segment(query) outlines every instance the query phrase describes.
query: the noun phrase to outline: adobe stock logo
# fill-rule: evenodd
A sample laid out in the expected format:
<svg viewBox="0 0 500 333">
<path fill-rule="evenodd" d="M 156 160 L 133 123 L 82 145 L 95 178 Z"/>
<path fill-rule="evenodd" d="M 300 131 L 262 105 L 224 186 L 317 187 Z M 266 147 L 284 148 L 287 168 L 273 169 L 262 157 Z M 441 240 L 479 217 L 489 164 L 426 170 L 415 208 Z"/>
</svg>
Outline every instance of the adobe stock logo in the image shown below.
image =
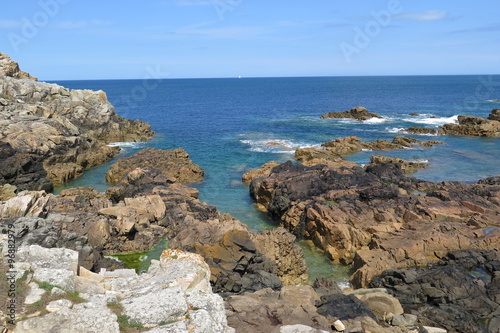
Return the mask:
<svg viewBox="0 0 500 333">
<path fill-rule="evenodd" d="M 38 2 L 40 9 L 34 13 L 30 19 L 23 17 L 21 27 L 20 33 L 9 32 L 7 37 L 12 47 L 17 54 L 21 46 L 28 43 L 29 41 L 37 36 L 41 29 L 45 28 L 49 24 L 50 20 L 58 14 L 62 6 L 68 3 L 72 0 L 42 0 Z"/>
<path fill-rule="evenodd" d="M 388 8 L 378 11 L 371 11 L 371 17 L 374 18 L 366 23 L 363 28 L 356 26 L 354 29 L 355 35 L 351 44 L 346 42 L 340 43 L 340 48 L 348 64 L 352 62 L 352 56 L 355 54 L 359 54 L 365 48 L 369 46 L 373 39 L 379 36 L 383 28 L 389 26 L 392 21 L 394 15 L 397 15 L 403 12 L 403 7 L 401 4 L 400 0 L 390 0 L 386 7 Z"/>
</svg>

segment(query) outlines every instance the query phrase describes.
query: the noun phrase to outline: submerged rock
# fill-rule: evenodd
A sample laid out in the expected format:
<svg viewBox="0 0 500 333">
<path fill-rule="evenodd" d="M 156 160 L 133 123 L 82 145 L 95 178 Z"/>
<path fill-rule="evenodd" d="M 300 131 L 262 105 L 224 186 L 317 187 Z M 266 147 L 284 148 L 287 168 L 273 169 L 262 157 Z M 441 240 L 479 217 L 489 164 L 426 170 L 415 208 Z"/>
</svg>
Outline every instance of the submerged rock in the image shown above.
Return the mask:
<svg viewBox="0 0 500 333">
<path fill-rule="evenodd" d="M 373 113 L 369 112 L 366 108 L 359 106 L 346 111 L 338 112 L 330 112 L 322 115 L 321 117 L 322 119 L 333 118 L 337 119 L 340 118 L 346 118 L 355 119 L 361 121 L 367 120 L 373 118 L 383 118 L 383 117 L 375 113 Z"/>
</svg>

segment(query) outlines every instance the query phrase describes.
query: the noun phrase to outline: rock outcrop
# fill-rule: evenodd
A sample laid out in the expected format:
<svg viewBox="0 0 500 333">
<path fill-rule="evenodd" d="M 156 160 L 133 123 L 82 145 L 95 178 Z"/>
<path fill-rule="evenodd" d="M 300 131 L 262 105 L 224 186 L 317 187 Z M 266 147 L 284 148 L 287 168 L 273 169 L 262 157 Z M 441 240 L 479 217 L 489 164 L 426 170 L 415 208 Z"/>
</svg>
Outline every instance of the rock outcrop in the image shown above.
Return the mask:
<svg viewBox="0 0 500 333">
<path fill-rule="evenodd" d="M 119 148 L 106 146 L 108 143 L 122 141 L 143 141 L 148 139 L 154 134 L 149 125 L 138 120 L 134 121 L 125 119 L 117 114 L 103 91 L 77 90 L 70 90 L 58 85 L 25 79 L 27 74 L 18 70 L 17 64 L 10 62 L 3 56 L 0 61 L 0 185 L 8 184 L 16 186 L 19 190 L 51 190 L 52 184 L 64 183 L 81 175 L 84 169 L 105 162 L 118 154 Z"/>
<path fill-rule="evenodd" d="M 434 140 L 423 141 L 408 137 L 398 136 L 394 138 L 391 143 L 385 140 L 378 140 L 370 142 L 362 142 L 358 137 L 352 136 L 351 137 L 339 138 L 329 142 L 322 144 L 320 149 L 316 148 L 300 148 L 295 151 L 295 159 L 299 161 L 306 166 L 310 166 L 318 164 L 331 164 L 333 166 L 341 164 L 344 166 L 353 166 L 353 164 L 348 162 L 343 161 L 339 158 L 364 150 L 389 150 L 409 148 L 418 145 L 428 147 L 442 143 Z M 334 163 L 329 163 L 329 161 Z"/>
<path fill-rule="evenodd" d="M 446 124 L 436 129 L 417 127 L 412 127 L 402 131 L 413 134 L 449 135 L 468 136 L 491 137 L 500 137 L 500 109 L 493 109 L 487 118 L 473 116 L 463 115 L 458 116 L 458 123 Z"/>
<path fill-rule="evenodd" d="M 496 251 L 459 251 L 449 253 L 440 260 L 437 264 L 427 268 L 415 267 L 406 270 L 398 269 L 387 270 L 373 279 L 371 286 L 387 288 L 391 293 L 398 298 L 406 311 L 417 315 L 423 325 L 444 327 L 450 332 L 472 333 L 479 332 L 496 332 L 500 330 L 500 253 Z"/>
<path fill-rule="evenodd" d="M 212 293 L 210 286 L 210 271 L 208 266 L 199 255 L 175 250 L 164 251 L 159 261 L 153 261 L 148 272 L 138 275 L 132 270 L 102 271 L 98 274 L 90 272 L 82 267 L 78 268 L 78 252 L 62 248 L 47 249 L 36 245 L 19 248 L 16 264 L 25 281 L 17 283 L 27 285 L 28 295 L 18 303 L 16 323 L 13 333 L 36 332 L 119 332 L 127 328 L 136 327 L 149 332 L 212 332 L 229 333 L 234 331 L 227 323 L 223 300 L 219 295 Z M 28 319 L 18 320 L 25 315 Z M 4 253 L 6 249 L 5 243 L 3 247 Z"/>
<path fill-rule="evenodd" d="M 149 250 L 166 237 L 171 248 L 194 251 L 204 256 L 209 264 L 212 274 L 211 281 L 216 291 L 231 293 L 251 291 L 269 287 L 279 289 L 284 284 L 299 284 L 307 281 L 307 270 L 302 252 L 294 242 L 296 238 L 283 229 L 259 235 L 249 230 L 247 226 L 228 214 L 222 214 L 214 207 L 201 202 L 197 199 L 198 191 L 184 185 L 170 182 L 161 170 L 153 168 L 137 168 L 124 176 L 120 183 L 103 194 L 88 188 L 78 188 L 63 190 L 58 197 L 44 192 L 21 192 L 15 197 L 0 203 L 1 224 L 5 229 L 8 224 L 13 224 L 19 244 L 38 244 L 49 247 L 62 246 L 80 251 L 80 265 L 90 270 L 97 271 L 103 267 L 117 267 L 116 263 L 103 258 L 104 254 L 144 251 Z M 289 255 L 285 259 L 280 255 Z"/>
<path fill-rule="evenodd" d="M 379 164 L 391 163 L 400 164 L 401 168 L 405 174 L 411 174 L 416 172 L 420 169 L 427 167 L 427 162 L 412 161 L 408 161 L 400 158 L 395 157 L 391 157 L 379 155 L 370 155 L 370 164 L 371 166 Z"/>
<path fill-rule="evenodd" d="M 0 76 L 7 76 L 12 77 L 18 79 L 29 79 L 37 81 L 37 78 L 32 76 L 28 73 L 20 70 L 19 64 L 11 59 L 8 55 L 4 53 L 0 53 Z"/>
<path fill-rule="evenodd" d="M 250 192 L 255 201 L 283 226 L 299 238 L 311 239 L 315 245 L 323 249 L 334 262 L 354 265 L 355 272 L 350 278 L 355 287 L 365 287 L 374 276 L 389 268 L 400 268 L 435 263 L 449 251 L 463 249 L 494 249 L 500 240 L 500 186 L 493 181 L 488 184 L 467 184 L 456 182 L 432 183 L 405 176 L 398 164 L 390 163 L 371 166 L 334 169 L 324 165 L 306 167 L 288 162 L 272 169 L 269 177 L 253 179 L 250 188 Z"/>
<path fill-rule="evenodd" d="M 188 154 L 184 149 L 180 148 L 169 150 L 164 150 L 152 148 L 146 148 L 129 157 L 120 159 L 114 164 L 111 167 L 106 174 L 106 181 L 113 184 L 117 183 L 127 174 L 138 166 L 155 168 L 162 171 L 162 176 L 168 179 L 169 182 L 188 183 L 203 181 L 204 172 L 202 168 L 192 162 Z"/>
<path fill-rule="evenodd" d="M 324 119 L 331 118 L 338 119 L 347 118 L 351 119 L 355 119 L 359 121 L 362 121 L 374 118 L 383 118 L 383 117 L 375 113 L 369 112 L 366 108 L 359 106 L 346 111 L 338 112 L 330 112 L 322 115 L 321 118 Z"/>
</svg>

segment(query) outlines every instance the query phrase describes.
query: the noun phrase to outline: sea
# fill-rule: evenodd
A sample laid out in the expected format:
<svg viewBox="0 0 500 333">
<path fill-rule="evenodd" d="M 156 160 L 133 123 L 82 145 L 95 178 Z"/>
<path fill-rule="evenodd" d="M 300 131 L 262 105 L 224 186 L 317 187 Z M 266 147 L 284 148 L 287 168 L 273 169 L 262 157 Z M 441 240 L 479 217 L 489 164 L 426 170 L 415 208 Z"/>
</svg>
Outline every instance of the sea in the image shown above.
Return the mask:
<svg viewBox="0 0 500 333">
<path fill-rule="evenodd" d="M 171 79 L 52 81 L 71 89 L 104 90 L 119 115 L 148 122 L 158 134 L 148 142 L 134 143 L 113 143 L 123 149 L 117 158 L 128 156 L 146 147 L 169 149 L 181 147 L 188 152 L 192 160 L 203 168 L 206 174 L 204 182 L 193 184 L 200 192 L 200 200 L 216 206 L 220 211 L 231 214 L 257 231 L 274 228 L 278 225 L 253 205 L 248 187 L 241 182 L 242 173 L 270 161 L 284 162 L 293 159 L 295 149 L 302 147 L 319 147 L 322 143 L 348 136 L 357 136 L 365 142 L 380 139 L 391 140 L 407 127 L 417 126 L 436 128 L 443 124 L 456 122 L 458 115 L 488 116 L 492 109 L 500 107 L 500 75 L 468 75 L 464 76 L 404 76 L 259 78 Z M 458 181 L 470 183 L 486 177 L 500 175 L 500 138 L 410 135 L 421 140 L 433 139 L 444 143 L 430 147 L 419 147 L 390 151 L 364 151 L 348 156 L 347 160 L 365 164 L 369 162 L 370 155 L 379 154 L 427 163 L 427 167 L 417 172 L 414 177 L 431 181 Z M 332 267 L 319 250 L 302 241 L 298 242 L 305 251 L 311 279 L 320 276 L 334 277 L 343 284 L 347 280 L 347 267 Z M 77 186 L 89 186 L 104 192 L 109 185 L 105 182 L 104 174 L 116 159 L 104 165 L 90 169 L 80 178 L 56 189 L 56 193 L 65 188 Z M 322 114 L 332 111 L 344 111 L 359 105 L 382 116 L 361 122 L 349 119 L 319 119 Z"/>
</svg>

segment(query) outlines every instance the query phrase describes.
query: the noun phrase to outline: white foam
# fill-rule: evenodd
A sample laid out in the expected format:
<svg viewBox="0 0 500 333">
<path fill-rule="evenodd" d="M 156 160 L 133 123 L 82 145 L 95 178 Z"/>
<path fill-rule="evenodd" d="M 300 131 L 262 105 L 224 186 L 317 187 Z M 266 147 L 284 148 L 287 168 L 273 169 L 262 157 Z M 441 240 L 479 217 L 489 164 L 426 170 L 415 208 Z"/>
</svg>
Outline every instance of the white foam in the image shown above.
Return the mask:
<svg viewBox="0 0 500 333">
<path fill-rule="evenodd" d="M 407 133 L 404 128 L 392 127 L 394 128 L 386 128 L 385 131 L 389 133 L 403 133 L 407 134 Z"/>
<path fill-rule="evenodd" d="M 449 117 L 438 117 L 432 116 L 428 117 L 430 116 L 426 114 L 425 115 L 421 115 L 417 117 L 408 118 L 404 118 L 403 121 L 429 125 L 440 126 L 446 124 L 454 123 L 458 123 L 458 115 L 456 115 Z"/>
<path fill-rule="evenodd" d="M 267 138 L 269 139 L 248 139 L 240 140 L 240 142 L 248 146 L 250 151 L 254 152 L 273 153 L 286 153 L 293 154 L 297 148 L 303 148 L 316 147 L 319 145 L 308 143 L 295 141 L 293 140 Z"/>
<path fill-rule="evenodd" d="M 377 124 L 389 122 L 390 119 L 386 118 L 379 118 L 376 117 L 372 118 L 362 121 L 362 123 L 369 124 Z"/>
<path fill-rule="evenodd" d="M 413 159 L 411 160 L 410 161 L 410 162 L 419 163 L 429 163 L 429 160 L 425 159 Z"/>
<path fill-rule="evenodd" d="M 115 142 L 107 144 L 107 146 L 116 147 L 120 147 L 125 148 L 123 147 L 130 148 L 136 148 L 140 147 L 144 145 L 144 142 Z"/>
</svg>

